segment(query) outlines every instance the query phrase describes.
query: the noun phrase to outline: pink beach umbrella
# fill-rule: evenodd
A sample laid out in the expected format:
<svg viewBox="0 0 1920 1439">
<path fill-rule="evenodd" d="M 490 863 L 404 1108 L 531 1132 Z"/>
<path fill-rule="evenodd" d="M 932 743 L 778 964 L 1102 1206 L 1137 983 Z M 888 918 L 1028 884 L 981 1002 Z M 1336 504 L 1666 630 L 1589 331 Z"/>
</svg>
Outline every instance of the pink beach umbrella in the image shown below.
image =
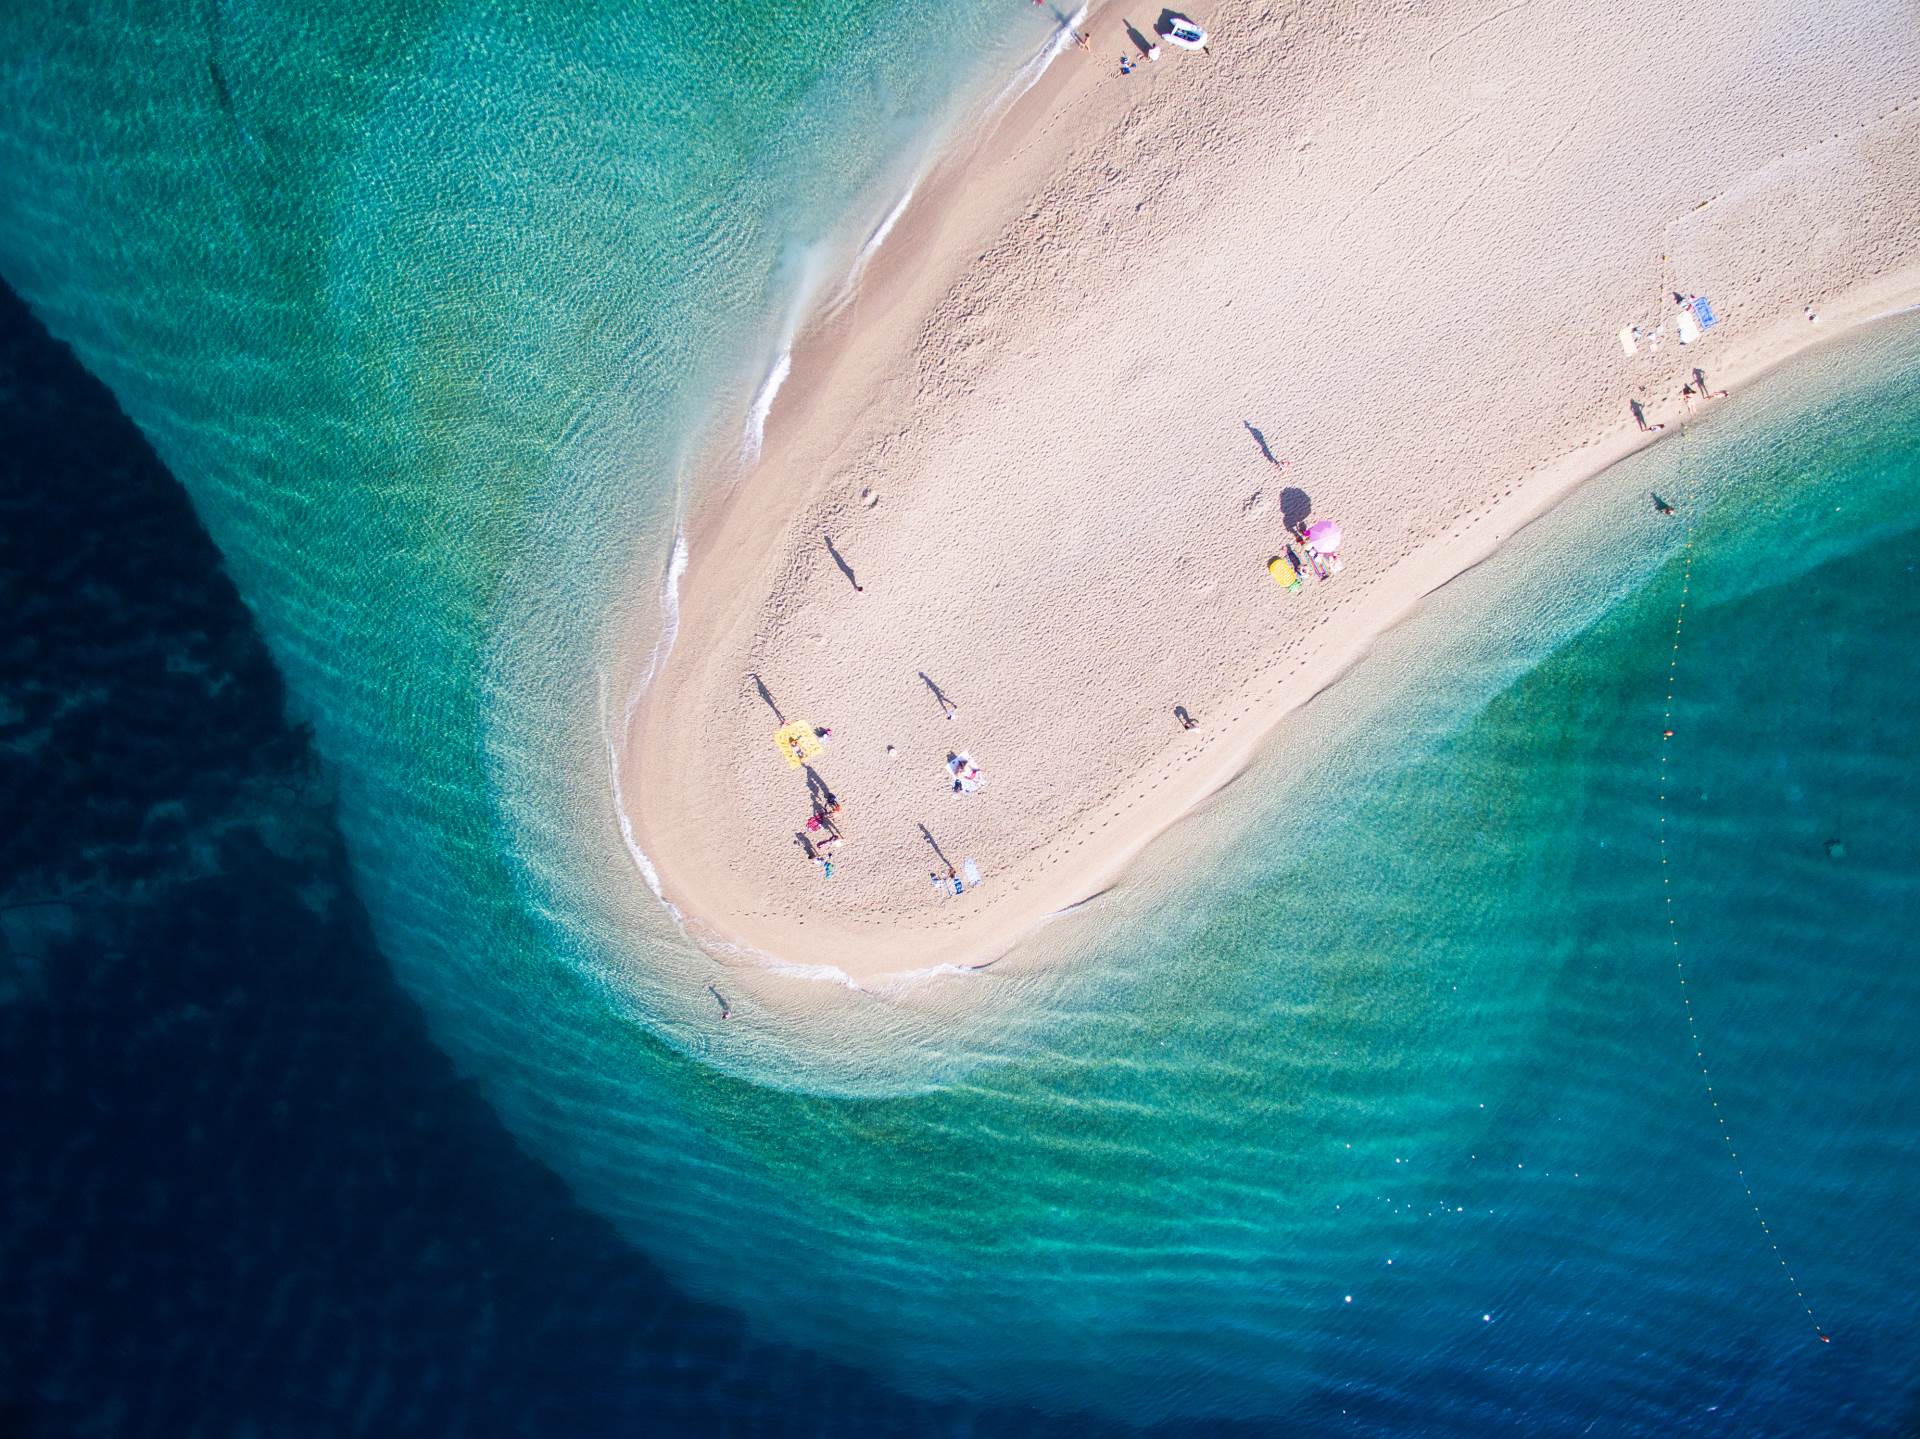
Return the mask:
<svg viewBox="0 0 1920 1439">
<path fill-rule="evenodd" d="M 1339 523 L 1331 520 L 1323 520 L 1315 523 L 1306 530 L 1304 538 L 1306 542 L 1322 553 L 1333 553 L 1340 549 L 1343 537 Z"/>
</svg>

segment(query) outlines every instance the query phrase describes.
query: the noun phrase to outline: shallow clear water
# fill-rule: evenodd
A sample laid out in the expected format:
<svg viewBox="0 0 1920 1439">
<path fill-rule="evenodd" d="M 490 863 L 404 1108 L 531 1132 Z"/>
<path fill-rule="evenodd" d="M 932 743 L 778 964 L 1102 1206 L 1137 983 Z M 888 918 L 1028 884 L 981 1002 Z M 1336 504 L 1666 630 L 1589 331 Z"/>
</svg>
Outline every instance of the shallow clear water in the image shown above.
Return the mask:
<svg viewBox="0 0 1920 1439">
<path fill-rule="evenodd" d="M 993 1025 L 876 1070 L 892 1097 L 810 1096 L 703 1063 L 672 976 L 678 942 L 637 883 L 617 910 L 604 892 L 617 837 L 579 827 L 597 795 L 599 614 L 634 562 L 658 579 L 690 429 L 713 408 L 744 412 L 809 260 L 854 246 L 911 165 L 896 166 L 978 45 L 1037 48 L 1047 21 L 980 8 L 730 18 L 686 7 L 538 18 L 482 9 L 343 15 L 311 35 L 249 10 L 95 27 L 56 47 L 12 20 L 0 152 L 0 266 L 113 389 L 196 499 L 340 778 L 342 824 L 375 933 L 443 1043 L 525 1144 L 687 1291 L 917 1395 L 1150 1419 L 1219 1415 L 1470 1433 L 1601 1420 L 1609 1432 L 1665 1433 L 1719 1416 L 1736 1432 L 1852 1432 L 1897 1424 L 1915 1357 L 1913 1107 L 1914 715 L 1920 345 L 1910 325 L 1782 378 L 1594 486 L 1390 642 L 1426 663 L 1389 686 L 1360 672 L 1320 704 L 1332 735 L 1303 805 L 1284 751 L 1230 791 L 1190 839 L 1210 860 L 1198 877 L 1146 874 L 1084 919 L 1091 955 L 1065 974 L 992 989 Z M 1658 736 L 1684 529 L 1650 515 L 1648 487 L 1683 500 L 1697 543 L 1667 816 L 1693 997 L 1719 1098 L 1766 1216 L 1833 1345 L 1820 1345 L 1737 1184 L 1689 1047 L 1658 876 Z"/>
</svg>

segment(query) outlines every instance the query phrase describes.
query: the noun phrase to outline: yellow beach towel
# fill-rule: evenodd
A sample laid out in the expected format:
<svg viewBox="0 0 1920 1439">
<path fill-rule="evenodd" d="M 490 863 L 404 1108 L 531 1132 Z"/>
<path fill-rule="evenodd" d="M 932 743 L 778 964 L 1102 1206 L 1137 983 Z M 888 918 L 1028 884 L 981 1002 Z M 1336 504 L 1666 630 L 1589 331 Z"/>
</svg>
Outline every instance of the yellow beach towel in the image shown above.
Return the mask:
<svg viewBox="0 0 1920 1439">
<path fill-rule="evenodd" d="M 799 768 L 820 752 L 822 745 L 810 724 L 795 722 L 776 731 L 774 742 L 787 761 L 790 768 Z"/>
</svg>

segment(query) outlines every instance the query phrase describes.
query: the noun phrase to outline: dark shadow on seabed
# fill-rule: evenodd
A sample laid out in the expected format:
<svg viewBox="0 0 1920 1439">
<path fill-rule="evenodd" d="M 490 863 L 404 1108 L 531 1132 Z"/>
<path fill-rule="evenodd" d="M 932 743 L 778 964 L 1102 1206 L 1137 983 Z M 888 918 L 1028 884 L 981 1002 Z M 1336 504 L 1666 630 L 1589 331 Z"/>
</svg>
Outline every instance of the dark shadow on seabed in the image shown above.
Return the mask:
<svg viewBox="0 0 1920 1439">
<path fill-rule="evenodd" d="M 1012 1410 L 921 1403 L 802 1351 L 751 1341 L 732 1313 L 689 1300 L 516 1145 L 477 1091 L 431 1043 L 421 1016 L 373 945 L 306 737 L 285 722 L 280 680 L 184 496 L 103 390 L 0 288 L 0 683 L 0 1112 L 6 1115 L 0 1266 L 0 1435 L 23 1436 L 378 1435 L 1079 1434 L 1102 1426 Z"/>
</svg>

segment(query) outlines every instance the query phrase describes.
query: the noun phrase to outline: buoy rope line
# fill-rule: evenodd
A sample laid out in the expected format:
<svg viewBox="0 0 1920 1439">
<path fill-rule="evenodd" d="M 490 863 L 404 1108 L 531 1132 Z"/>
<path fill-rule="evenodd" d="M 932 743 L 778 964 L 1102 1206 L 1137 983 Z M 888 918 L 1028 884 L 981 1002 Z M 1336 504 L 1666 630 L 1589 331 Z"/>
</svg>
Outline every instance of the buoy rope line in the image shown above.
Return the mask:
<svg viewBox="0 0 1920 1439">
<path fill-rule="evenodd" d="M 1682 635 L 1691 581 L 1695 539 L 1694 504 L 1697 497 L 1677 483 L 1686 471 L 1691 428 L 1681 434 L 1682 453 L 1675 487 L 1684 526 L 1680 596 L 1675 613 L 1661 748 L 1659 752 L 1658 835 L 1663 893 L 1676 972 L 1688 1029 L 1704 1089 L 1727 1153 L 1761 1231 L 1784 1275 L 1822 1344 L 1832 1340 L 1818 1320 L 1762 1209 L 1731 1135 L 1726 1116 L 1716 1094 L 1702 1044 L 1679 935 L 1667 836 L 1668 763 L 1674 736 L 1674 704 Z"/>
</svg>

